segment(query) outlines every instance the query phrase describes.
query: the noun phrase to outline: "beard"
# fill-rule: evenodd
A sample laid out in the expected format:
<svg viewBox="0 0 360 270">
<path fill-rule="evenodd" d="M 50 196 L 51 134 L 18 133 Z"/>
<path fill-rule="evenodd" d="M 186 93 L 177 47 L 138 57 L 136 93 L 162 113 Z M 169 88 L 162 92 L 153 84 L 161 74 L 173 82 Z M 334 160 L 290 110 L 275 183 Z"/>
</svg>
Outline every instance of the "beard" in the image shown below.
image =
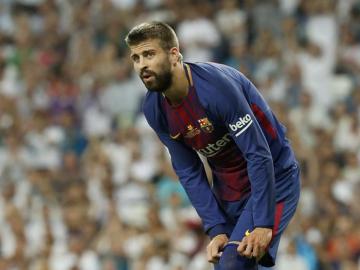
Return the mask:
<svg viewBox="0 0 360 270">
<path fill-rule="evenodd" d="M 153 71 L 149 70 L 145 70 L 141 71 L 140 77 L 147 89 L 152 92 L 164 92 L 171 86 L 172 82 L 172 80 L 171 65 L 169 61 L 164 61 L 160 68 L 161 72 L 157 73 Z M 152 76 L 151 80 L 145 80 L 143 75 L 148 76 Z"/>
</svg>

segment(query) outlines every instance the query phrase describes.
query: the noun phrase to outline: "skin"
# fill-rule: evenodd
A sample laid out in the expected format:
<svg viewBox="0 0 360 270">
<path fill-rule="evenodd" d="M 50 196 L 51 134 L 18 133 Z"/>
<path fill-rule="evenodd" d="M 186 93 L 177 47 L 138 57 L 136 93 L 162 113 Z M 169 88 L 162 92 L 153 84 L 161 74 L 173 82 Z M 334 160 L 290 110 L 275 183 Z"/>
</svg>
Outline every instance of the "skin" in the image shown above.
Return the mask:
<svg viewBox="0 0 360 270">
<path fill-rule="evenodd" d="M 265 251 L 269 244 L 272 238 L 272 229 L 266 228 L 257 227 L 240 241 L 232 241 L 232 243 L 238 244 L 237 250 L 240 255 L 249 258 L 249 259 L 254 258 L 259 261 L 265 253 Z M 207 247 L 207 258 L 209 262 L 214 263 L 218 262 L 222 253 L 221 252 L 226 245 L 229 241 L 228 237 L 224 234 L 220 234 L 213 238 Z"/>
<path fill-rule="evenodd" d="M 175 105 L 181 102 L 187 94 L 189 85 L 185 73 L 183 64 L 179 61 L 180 57 L 179 48 L 174 47 L 169 50 L 165 50 L 160 46 L 160 42 L 157 40 L 147 40 L 139 44 L 130 47 L 131 54 L 130 56 L 133 62 L 133 65 L 135 70 L 149 91 L 154 91 L 161 92 L 169 99 L 171 103 Z M 171 78 L 165 78 L 169 76 Z"/>
<path fill-rule="evenodd" d="M 179 48 L 173 47 L 168 50 L 161 47 L 159 40 L 151 39 L 130 47 L 130 55 L 135 70 L 149 91 L 154 91 L 163 93 L 173 105 L 179 104 L 187 96 L 189 85 L 182 62 L 180 60 L 180 55 Z M 257 227 L 250 234 L 244 237 L 241 241 L 237 242 L 238 246 L 237 250 L 241 256 L 249 258 L 255 258 L 258 260 L 264 255 L 266 247 L 269 245 L 272 237 L 272 230 L 268 228 L 263 228 Z M 217 263 L 221 255 L 221 251 L 229 241 L 228 237 L 224 234 L 220 234 L 213 238 L 207 247 L 207 257 L 209 262 Z"/>
</svg>

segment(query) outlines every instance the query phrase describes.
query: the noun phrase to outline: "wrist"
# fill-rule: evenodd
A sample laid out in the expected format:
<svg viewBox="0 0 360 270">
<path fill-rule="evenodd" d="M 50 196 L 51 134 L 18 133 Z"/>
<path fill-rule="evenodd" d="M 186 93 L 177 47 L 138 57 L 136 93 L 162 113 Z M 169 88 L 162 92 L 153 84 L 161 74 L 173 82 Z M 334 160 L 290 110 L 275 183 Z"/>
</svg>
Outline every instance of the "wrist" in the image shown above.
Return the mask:
<svg viewBox="0 0 360 270">
<path fill-rule="evenodd" d="M 225 234 L 219 234 L 215 236 L 214 235 L 213 239 L 224 239 L 228 240 L 228 236 Z"/>
<path fill-rule="evenodd" d="M 208 230 L 207 233 L 211 239 L 212 239 L 218 235 L 224 234 L 225 235 L 228 237 L 227 232 L 225 225 L 226 224 L 219 224 L 217 225 L 216 225 Z"/>
<path fill-rule="evenodd" d="M 255 228 L 254 229 L 258 228 L 273 229 L 274 226 L 272 225 L 257 225 L 253 227 Z"/>
</svg>

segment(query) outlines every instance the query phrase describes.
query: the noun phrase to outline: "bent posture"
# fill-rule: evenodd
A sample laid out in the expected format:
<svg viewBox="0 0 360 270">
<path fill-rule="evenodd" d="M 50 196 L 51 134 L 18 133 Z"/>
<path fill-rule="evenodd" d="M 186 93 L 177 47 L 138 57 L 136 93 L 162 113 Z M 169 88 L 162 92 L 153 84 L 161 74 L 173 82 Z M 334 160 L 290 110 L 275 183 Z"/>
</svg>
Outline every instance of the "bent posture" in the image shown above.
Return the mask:
<svg viewBox="0 0 360 270">
<path fill-rule="evenodd" d="M 280 124 L 255 86 L 242 74 L 236 70 L 224 65 L 212 63 L 183 63 L 179 49 L 178 40 L 174 31 L 169 25 L 161 22 L 142 23 L 133 28 L 126 37 L 134 67 L 148 90 L 143 108 L 147 121 L 170 152 L 173 167 L 203 223 L 204 229 L 211 239 L 207 249 L 208 261 L 214 263 L 216 270 L 225 270 L 258 269 L 258 266 L 273 267 L 281 235 L 294 214 L 299 198 L 299 168 L 293 152 L 285 135 L 285 127 Z M 199 155 L 206 157 L 212 171 L 213 183 L 209 184 Z"/>
</svg>

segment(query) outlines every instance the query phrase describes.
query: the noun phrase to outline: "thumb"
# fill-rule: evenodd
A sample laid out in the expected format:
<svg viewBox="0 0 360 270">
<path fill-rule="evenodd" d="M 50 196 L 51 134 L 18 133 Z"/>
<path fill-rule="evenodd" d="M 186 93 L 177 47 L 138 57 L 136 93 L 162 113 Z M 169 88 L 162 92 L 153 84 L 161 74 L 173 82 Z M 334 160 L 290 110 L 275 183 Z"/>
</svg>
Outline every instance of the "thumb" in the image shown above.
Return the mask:
<svg viewBox="0 0 360 270">
<path fill-rule="evenodd" d="M 211 247 L 211 256 L 214 257 L 218 257 L 219 255 L 219 253 L 221 246 L 219 242 L 215 242 Z"/>
<path fill-rule="evenodd" d="M 228 240 L 227 236 L 225 235 L 218 235 L 212 239 L 208 247 L 208 255 L 210 258 L 219 257 L 220 255 L 220 253 L 219 253 L 224 247 L 227 244 Z"/>
</svg>

